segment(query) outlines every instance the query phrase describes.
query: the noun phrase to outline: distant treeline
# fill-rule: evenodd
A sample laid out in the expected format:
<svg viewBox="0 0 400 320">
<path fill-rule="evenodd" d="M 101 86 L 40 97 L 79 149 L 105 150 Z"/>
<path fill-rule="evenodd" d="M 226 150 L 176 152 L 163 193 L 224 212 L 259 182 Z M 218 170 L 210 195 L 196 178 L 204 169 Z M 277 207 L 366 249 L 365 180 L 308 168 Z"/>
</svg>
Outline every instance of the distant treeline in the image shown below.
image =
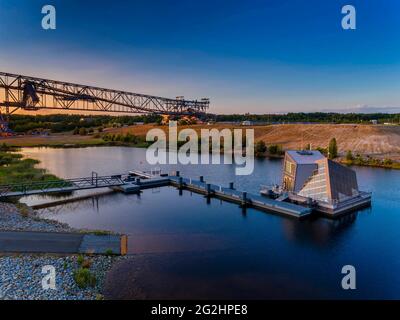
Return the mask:
<svg viewBox="0 0 400 320">
<path fill-rule="evenodd" d="M 264 114 L 260 115 L 256 114 L 241 114 L 219 115 L 216 116 L 216 121 L 221 122 L 239 122 L 248 120 L 248 121 L 268 123 L 297 122 L 307 122 L 330 123 L 362 123 L 371 122 L 371 120 L 377 120 L 381 123 L 388 122 L 400 123 L 400 114 L 373 113 L 369 114 L 350 113 L 346 114 L 338 113 L 332 113 L 315 112 L 311 113 L 298 113 L 276 114 Z"/>
<path fill-rule="evenodd" d="M 85 128 L 116 127 L 126 125 L 132 125 L 136 123 L 152 123 L 161 121 L 161 117 L 157 115 L 122 116 L 98 115 L 89 116 L 85 115 L 50 114 L 52 115 L 11 115 L 9 126 L 14 132 L 20 133 L 41 130 L 48 130 L 54 133 L 61 132 L 72 131 L 76 129 Z"/>
<path fill-rule="evenodd" d="M 119 126 L 132 125 L 136 123 L 161 123 L 162 117 L 158 115 L 117 116 L 105 115 L 94 115 L 92 116 L 86 115 L 50 114 L 48 115 L 12 115 L 10 121 L 9 127 L 15 132 L 20 133 L 47 130 L 53 133 L 71 131 L 82 128 L 118 127 Z M 395 123 L 400 123 L 400 114 L 387 114 L 383 113 L 363 114 L 351 113 L 347 114 L 315 112 L 316 113 L 261 114 L 243 114 L 217 115 L 213 116 L 213 120 L 220 122 L 234 122 L 251 121 L 255 123 L 292 123 L 296 122 L 311 123 L 369 123 L 373 120 L 377 120 L 380 123 L 388 122 Z"/>
</svg>

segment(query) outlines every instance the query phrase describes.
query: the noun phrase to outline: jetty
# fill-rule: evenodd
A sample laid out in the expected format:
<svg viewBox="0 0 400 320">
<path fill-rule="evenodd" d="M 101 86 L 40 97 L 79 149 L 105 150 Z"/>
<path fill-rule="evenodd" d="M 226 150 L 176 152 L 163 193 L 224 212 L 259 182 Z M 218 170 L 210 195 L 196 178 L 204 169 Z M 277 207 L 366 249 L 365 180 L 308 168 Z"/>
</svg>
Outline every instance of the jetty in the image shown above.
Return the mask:
<svg viewBox="0 0 400 320">
<path fill-rule="evenodd" d="M 231 202 L 236 203 L 244 207 L 252 207 L 264 211 L 277 213 L 298 218 L 301 218 L 310 215 L 312 210 L 309 208 L 294 204 L 285 202 L 281 202 L 258 195 L 234 189 L 232 182 L 229 187 L 225 187 L 204 182 L 202 177 L 198 180 L 189 179 L 177 176 L 170 176 L 171 185 L 181 189 L 187 189 L 197 193 L 203 194 L 209 197 L 214 197 Z"/>
<path fill-rule="evenodd" d="M 226 201 L 238 204 L 243 208 L 250 207 L 271 213 L 275 213 L 298 218 L 308 217 L 312 212 L 312 208 L 287 202 L 279 201 L 265 197 L 261 195 L 249 193 L 245 191 L 237 190 L 231 182 L 228 187 L 226 187 L 205 182 L 202 176 L 196 179 L 181 177 L 179 171 L 169 174 L 162 174 L 160 171 L 156 172 L 149 172 L 137 170 L 132 170 L 126 174 L 122 174 L 107 176 L 99 176 L 94 171 L 90 177 L 52 181 L 28 183 L 4 185 L 0 185 L 0 198 L 13 197 L 20 197 L 29 195 L 51 193 L 66 193 L 80 190 L 102 188 L 110 188 L 115 191 L 122 192 L 128 194 L 141 192 L 141 190 L 166 186 L 173 186 L 180 189 L 185 189 L 210 197 L 214 197 Z"/>
</svg>

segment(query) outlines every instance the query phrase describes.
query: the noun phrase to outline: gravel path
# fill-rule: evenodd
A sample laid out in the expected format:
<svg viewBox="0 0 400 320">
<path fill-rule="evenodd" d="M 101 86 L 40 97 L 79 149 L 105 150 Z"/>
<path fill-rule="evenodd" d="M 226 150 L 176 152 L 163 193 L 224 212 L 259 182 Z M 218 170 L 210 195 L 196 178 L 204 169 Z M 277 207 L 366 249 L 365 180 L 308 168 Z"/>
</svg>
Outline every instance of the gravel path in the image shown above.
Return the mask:
<svg viewBox="0 0 400 320">
<path fill-rule="evenodd" d="M 24 255 L 0 255 L 0 300 L 90 300 L 102 298 L 101 294 L 103 289 L 104 279 L 107 272 L 115 262 L 125 258 L 124 257 L 108 256 L 103 256 L 97 255 L 84 258 L 90 260 L 90 272 L 96 276 L 96 286 L 82 289 L 77 286 L 73 277 L 73 271 L 79 268 L 78 259 L 78 255 L 59 256 L 61 255 L 40 255 L 26 254 Z M 53 221 L 36 217 L 34 211 L 30 209 L 24 208 L 25 214 L 21 214 L 19 209 L 13 204 L 0 202 L 0 230 L 19 231 L 80 232 L 68 226 L 69 225 Z M 52 265 L 56 272 L 55 276 L 56 288 L 46 290 L 42 288 L 42 279 L 47 275 L 42 273 L 42 268 L 47 265 Z"/>
</svg>

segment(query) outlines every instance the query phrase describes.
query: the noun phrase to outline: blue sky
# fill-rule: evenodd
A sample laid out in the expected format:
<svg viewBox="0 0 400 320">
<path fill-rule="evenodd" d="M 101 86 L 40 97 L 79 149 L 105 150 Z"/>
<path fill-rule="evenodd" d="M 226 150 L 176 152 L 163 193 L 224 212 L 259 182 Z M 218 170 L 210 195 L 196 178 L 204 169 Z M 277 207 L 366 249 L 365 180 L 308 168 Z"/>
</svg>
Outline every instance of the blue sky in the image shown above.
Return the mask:
<svg viewBox="0 0 400 320">
<path fill-rule="evenodd" d="M 219 1 L 148 1 L 46 1 L 0 0 L 0 70 L 10 72 L 171 97 L 182 95 L 188 98 L 210 97 L 213 113 L 269 113 L 274 112 L 343 110 L 359 106 L 382 107 L 400 107 L 400 0 L 341 0 Z M 57 11 L 57 30 L 46 31 L 41 28 L 41 7 L 46 4 L 53 4 Z M 341 7 L 346 4 L 354 4 L 357 14 L 357 30 L 343 30 L 341 26 Z"/>
</svg>

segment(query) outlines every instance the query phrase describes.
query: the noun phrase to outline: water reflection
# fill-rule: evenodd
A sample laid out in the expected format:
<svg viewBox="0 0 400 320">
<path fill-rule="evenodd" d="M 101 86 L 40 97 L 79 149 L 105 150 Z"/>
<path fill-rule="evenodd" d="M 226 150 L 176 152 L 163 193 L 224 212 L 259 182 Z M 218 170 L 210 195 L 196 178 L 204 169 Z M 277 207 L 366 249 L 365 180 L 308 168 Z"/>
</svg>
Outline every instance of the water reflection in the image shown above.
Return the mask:
<svg viewBox="0 0 400 320">
<path fill-rule="evenodd" d="M 121 216 L 117 210 L 110 211 L 109 203 L 118 201 L 120 206 L 122 201 L 127 203 L 123 206 L 125 211 L 136 211 L 135 206 L 146 206 L 146 199 L 162 192 L 162 187 L 146 190 L 145 202 L 141 201 L 141 194 L 126 196 L 127 195 L 104 194 L 93 196 L 84 200 L 74 201 L 59 205 L 53 205 L 37 210 L 38 214 L 43 217 L 61 220 L 71 224 L 76 223 L 72 215 L 80 217 L 84 214 L 89 217 L 89 225 L 84 227 L 90 227 L 91 221 L 100 215 L 112 215 L 113 221 L 111 225 L 108 220 L 107 224 L 99 224 L 98 226 L 104 228 L 111 228 L 115 231 L 121 231 L 120 226 L 123 222 L 124 216 Z M 328 246 L 340 241 L 340 237 L 346 237 L 346 233 L 350 231 L 357 218 L 359 212 L 355 212 L 336 219 L 332 219 L 321 217 L 316 217 L 302 221 L 296 220 L 298 219 L 276 216 L 281 223 L 281 227 L 286 240 L 292 242 L 299 244 L 306 244 L 319 247 L 323 247 Z M 197 209 L 204 210 L 213 210 L 218 203 L 218 211 L 223 210 L 232 211 L 232 215 L 236 212 L 240 212 L 243 219 L 248 219 L 248 214 L 269 215 L 276 215 L 272 213 L 263 212 L 241 206 L 236 204 L 226 203 L 222 200 L 205 196 L 199 195 L 190 191 L 169 187 L 170 194 L 177 193 L 181 199 L 178 199 L 175 203 L 177 209 L 182 206 L 184 201 L 192 201 L 194 198 L 198 198 L 197 205 Z M 138 231 L 134 227 L 132 230 L 125 229 L 129 235 L 133 236 Z M 164 195 L 160 195 L 167 207 L 169 200 Z M 191 220 L 194 216 L 187 216 L 185 219 Z M 175 212 L 168 211 L 172 218 Z M 150 214 L 156 214 L 150 210 L 145 209 Z M 158 252 L 163 251 L 159 247 Z M 191 206 L 190 202 L 185 205 Z M 82 224 L 78 221 L 77 226 Z M 190 197 L 184 196 L 185 193 Z"/>
<path fill-rule="evenodd" d="M 400 299 L 400 268 L 398 232 L 400 224 L 400 190 L 398 186 L 400 171 L 356 167 L 360 187 L 373 192 L 373 206 L 335 220 L 315 218 L 302 221 L 240 207 L 234 204 L 169 187 L 144 191 L 140 196 L 119 194 L 100 195 L 76 202 L 39 210 L 42 216 L 59 220 L 78 228 L 106 229 L 129 234 L 129 251 L 132 255 L 132 261 L 121 267 L 128 278 L 120 278 L 114 282 L 120 284 L 113 296 L 135 297 L 130 293 L 140 281 L 149 298 L 171 298 L 175 297 L 198 298 L 366 298 Z M 27 155 L 38 159 L 53 173 L 63 177 L 85 176 L 93 170 L 103 175 L 125 172 L 133 168 L 152 169 L 144 161 L 145 150 L 130 148 L 94 148 L 90 149 L 35 149 L 23 150 Z M 232 181 L 242 190 L 257 193 L 260 185 L 280 182 L 281 161 L 266 160 L 255 162 L 255 173 L 250 176 L 235 176 L 233 166 L 164 166 L 163 171 L 181 170 L 182 175 L 196 177 L 203 175 L 208 182 L 225 185 Z M 342 278 L 341 267 L 346 264 L 353 264 L 357 270 L 357 290 L 344 292 L 339 285 Z M 32 204 L 50 200 L 31 197 L 25 200 Z M 139 264 L 141 271 L 134 271 Z"/>
<path fill-rule="evenodd" d="M 283 228 L 287 239 L 294 242 L 316 245 L 322 247 L 332 244 L 332 238 L 335 241 L 340 241 L 339 237 L 346 237 L 346 233 L 351 232 L 353 226 L 358 216 L 359 212 L 354 212 L 336 219 L 332 219 L 321 217 L 315 217 L 304 221 L 300 223 L 287 220 L 283 220 Z"/>
</svg>

